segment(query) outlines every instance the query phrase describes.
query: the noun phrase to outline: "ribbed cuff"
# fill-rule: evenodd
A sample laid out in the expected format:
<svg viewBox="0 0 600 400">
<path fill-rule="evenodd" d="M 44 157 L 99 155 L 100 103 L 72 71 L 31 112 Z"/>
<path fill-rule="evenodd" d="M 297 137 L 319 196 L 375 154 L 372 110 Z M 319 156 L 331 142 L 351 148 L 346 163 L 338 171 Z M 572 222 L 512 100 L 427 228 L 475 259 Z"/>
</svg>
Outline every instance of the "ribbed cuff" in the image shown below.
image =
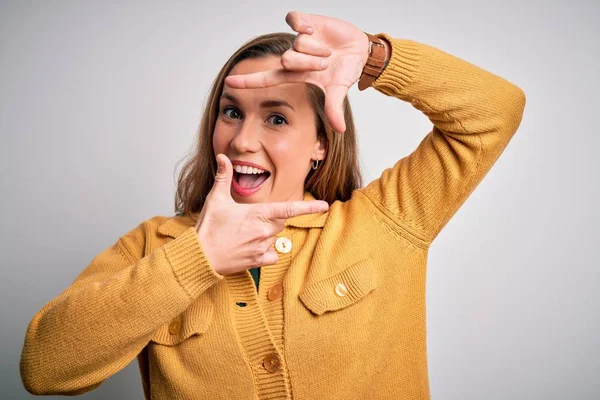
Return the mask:
<svg viewBox="0 0 600 400">
<path fill-rule="evenodd" d="M 412 81 L 413 77 L 418 69 L 420 60 L 419 47 L 419 43 L 409 40 L 394 39 L 385 33 L 379 33 L 374 36 L 386 39 L 391 45 L 391 56 L 388 64 L 382 73 L 373 84 L 374 88 L 389 96 L 398 97 L 403 97 L 402 94 L 405 87 Z"/>
<path fill-rule="evenodd" d="M 223 276 L 215 272 L 206 257 L 201 247 L 195 228 L 191 227 L 187 231 L 177 238 L 163 246 L 163 250 L 176 278 L 183 289 L 191 299 L 196 299 L 200 294 L 223 278 Z"/>
</svg>

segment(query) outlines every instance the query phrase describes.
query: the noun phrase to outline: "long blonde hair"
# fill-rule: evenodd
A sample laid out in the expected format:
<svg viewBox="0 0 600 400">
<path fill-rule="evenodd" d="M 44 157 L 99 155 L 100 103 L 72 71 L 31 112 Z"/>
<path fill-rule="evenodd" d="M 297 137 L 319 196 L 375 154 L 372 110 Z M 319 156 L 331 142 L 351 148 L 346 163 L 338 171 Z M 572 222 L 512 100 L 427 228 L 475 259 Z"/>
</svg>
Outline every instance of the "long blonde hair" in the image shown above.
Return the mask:
<svg viewBox="0 0 600 400">
<path fill-rule="evenodd" d="M 257 37 L 247 42 L 234 53 L 222 68 L 214 81 L 201 119 L 194 151 L 189 154 L 179 174 L 178 183 L 175 198 L 175 214 L 190 216 L 201 211 L 205 200 L 212 187 L 217 170 L 216 159 L 212 143 L 214 130 L 219 111 L 219 103 L 225 79 L 236 64 L 246 59 L 280 56 L 293 46 L 295 35 L 288 33 L 272 33 Z M 309 99 L 316 116 L 316 127 L 318 140 L 324 141 L 327 150 L 325 158 L 315 170 L 311 169 L 305 180 L 305 191 L 309 191 L 317 199 L 324 200 L 331 204 L 336 200 L 345 201 L 349 199 L 353 191 L 362 186 L 362 178 L 358 160 L 358 153 L 355 128 L 349 101 L 346 96 L 343 105 L 346 127 L 344 134 L 336 134 L 325 119 L 325 97 L 323 91 L 315 85 L 308 84 Z"/>
</svg>

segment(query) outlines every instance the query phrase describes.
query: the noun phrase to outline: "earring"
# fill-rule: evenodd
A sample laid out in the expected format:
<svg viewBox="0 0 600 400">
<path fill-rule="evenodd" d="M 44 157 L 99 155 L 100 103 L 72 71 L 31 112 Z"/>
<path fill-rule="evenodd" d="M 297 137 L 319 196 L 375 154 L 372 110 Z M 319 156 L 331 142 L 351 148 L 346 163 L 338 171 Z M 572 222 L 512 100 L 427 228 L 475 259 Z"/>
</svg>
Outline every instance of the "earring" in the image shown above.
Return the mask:
<svg viewBox="0 0 600 400">
<path fill-rule="evenodd" d="M 320 160 L 313 160 L 312 167 L 313 170 L 316 170 L 318 168 Z"/>
</svg>

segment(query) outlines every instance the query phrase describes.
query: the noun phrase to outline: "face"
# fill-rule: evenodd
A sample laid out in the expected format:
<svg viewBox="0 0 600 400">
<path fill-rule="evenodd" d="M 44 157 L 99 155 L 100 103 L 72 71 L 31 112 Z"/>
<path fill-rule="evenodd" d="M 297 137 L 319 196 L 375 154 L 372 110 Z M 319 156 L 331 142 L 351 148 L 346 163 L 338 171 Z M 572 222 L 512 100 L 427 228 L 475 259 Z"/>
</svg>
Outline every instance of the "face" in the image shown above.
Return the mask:
<svg viewBox="0 0 600 400">
<path fill-rule="evenodd" d="M 302 83 L 289 83 L 268 88 L 252 89 L 235 89 L 225 86 L 220 101 L 219 113 L 213 136 L 213 146 L 215 154 L 223 153 L 231 160 L 234 170 L 231 193 L 234 200 L 239 203 L 251 203 L 302 200 L 304 192 L 304 181 L 310 171 L 312 160 L 323 160 L 325 155 L 324 145 L 317 138 L 315 113 L 309 101 L 307 86 Z M 278 56 L 258 59 L 247 59 L 237 64 L 229 75 L 247 74 L 281 67 Z"/>
</svg>

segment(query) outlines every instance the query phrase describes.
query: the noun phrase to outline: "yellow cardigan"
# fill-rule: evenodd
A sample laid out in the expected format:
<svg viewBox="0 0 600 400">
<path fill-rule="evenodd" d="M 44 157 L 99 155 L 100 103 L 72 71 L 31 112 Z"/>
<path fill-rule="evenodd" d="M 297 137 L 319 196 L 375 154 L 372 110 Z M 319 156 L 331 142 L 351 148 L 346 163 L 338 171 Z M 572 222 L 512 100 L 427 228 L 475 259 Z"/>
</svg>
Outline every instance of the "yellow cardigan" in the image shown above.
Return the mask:
<svg viewBox="0 0 600 400">
<path fill-rule="evenodd" d="M 392 43 L 391 61 L 374 86 L 378 91 L 411 103 L 431 120 L 433 127 L 414 152 L 383 172 L 381 177 L 353 193 L 350 201 L 333 203 L 328 212 L 289 219 L 278 240 L 292 246 L 276 246 L 280 251 L 278 264 L 262 267 L 258 293 L 249 271 L 224 276 L 217 274 L 206 260 L 194 229 L 193 217 L 154 217 L 144 222 L 99 254 L 65 291 L 38 311 L 28 326 L 20 366 L 25 389 L 36 394 L 76 394 L 91 391 L 137 357 L 147 399 L 311 399 L 429 399 L 426 350 L 425 283 L 427 255 L 430 244 L 500 156 L 520 124 L 525 103 L 524 93 L 510 82 L 431 46 L 382 34 Z"/>
</svg>

